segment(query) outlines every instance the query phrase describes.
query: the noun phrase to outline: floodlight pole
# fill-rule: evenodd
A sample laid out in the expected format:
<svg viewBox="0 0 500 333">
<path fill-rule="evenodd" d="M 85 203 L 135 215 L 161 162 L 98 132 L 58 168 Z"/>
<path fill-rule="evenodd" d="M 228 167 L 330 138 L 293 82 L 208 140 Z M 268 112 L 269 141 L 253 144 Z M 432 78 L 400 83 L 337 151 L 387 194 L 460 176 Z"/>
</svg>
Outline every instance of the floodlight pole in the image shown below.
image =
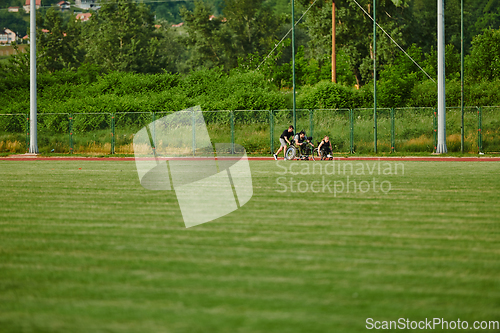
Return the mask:
<svg viewBox="0 0 500 333">
<path fill-rule="evenodd" d="M 374 91 L 374 152 L 377 153 L 377 85 L 376 80 L 377 82 L 376 60 L 376 0 L 373 0 L 373 69 Z"/>
<path fill-rule="evenodd" d="M 36 154 L 38 153 L 37 140 L 37 87 L 36 56 L 36 0 L 31 0 L 30 5 L 30 38 L 29 36 L 30 44 L 30 142 L 29 153 Z"/>
<path fill-rule="evenodd" d="M 437 154 L 447 153 L 446 138 L 446 113 L 445 90 L 445 47 L 444 24 L 444 0 L 437 0 L 437 12 L 438 20 L 437 24 L 438 28 L 437 35 L 438 33 L 438 141 L 436 151 Z"/>
<path fill-rule="evenodd" d="M 463 155 L 464 151 L 464 7 L 463 0 L 461 0 L 461 152 Z"/>
<path fill-rule="evenodd" d="M 332 82 L 337 83 L 336 70 L 336 36 L 335 15 L 335 0 L 332 0 L 332 57 L 331 61 L 332 69 Z"/>
<path fill-rule="evenodd" d="M 295 73 L 295 35 L 294 8 L 294 0 L 292 0 L 292 73 L 293 95 L 293 124 L 295 131 L 297 131 L 296 126 L 296 94 Z"/>
</svg>

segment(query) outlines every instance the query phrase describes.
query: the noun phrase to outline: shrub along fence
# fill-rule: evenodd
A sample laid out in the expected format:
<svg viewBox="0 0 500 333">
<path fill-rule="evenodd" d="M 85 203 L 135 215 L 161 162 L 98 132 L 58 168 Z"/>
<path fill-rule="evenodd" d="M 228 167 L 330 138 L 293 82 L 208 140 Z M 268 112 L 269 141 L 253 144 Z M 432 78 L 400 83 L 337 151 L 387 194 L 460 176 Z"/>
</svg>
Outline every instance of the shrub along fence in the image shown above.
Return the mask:
<svg viewBox="0 0 500 333">
<path fill-rule="evenodd" d="M 378 108 L 375 127 L 373 109 L 296 109 L 296 131 L 305 130 L 308 136 L 313 136 L 314 146 L 327 134 L 330 138 L 335 152 L 344 153 L 371 153 L 377 146 L 377 152 L 434 152 L 437 141 L 437 110 L 432 108 Z M 79 113 L 41 113 L 37 114 L 38 144 L 40 152 L 72 153 L 127 154 L 133 153 L 133 135 L 144 126 L 173 112 L 153 112 Z M 202 111 L 213 143 L 234 143 L 243 145 L 249 153 L 267 154 L 278 150 L 280 133 L 293 123 L 293 110 L 240 110 L 230 111 Z M 462 134 L 462 114 L 460 108 L 449 107 L 446 114 L 447 130 L 447 144 L 449 152 L 459 152 L 463 148 L 465 152 L 500 152 L 500 107 L 466 107 L 463 118 L 464 129 Z M 0 152 L 26 152 L 29 147 L 29 114 L 0 114 Z"/>
</svg>

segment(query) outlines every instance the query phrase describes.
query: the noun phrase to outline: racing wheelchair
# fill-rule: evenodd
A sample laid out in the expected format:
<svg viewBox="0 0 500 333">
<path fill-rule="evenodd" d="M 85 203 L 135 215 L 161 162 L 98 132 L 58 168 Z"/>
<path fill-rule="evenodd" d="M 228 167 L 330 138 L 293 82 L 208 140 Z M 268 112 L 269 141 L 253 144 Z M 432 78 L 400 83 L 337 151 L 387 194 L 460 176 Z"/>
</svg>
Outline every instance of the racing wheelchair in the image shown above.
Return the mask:
<svg viewBox="0 0 500 333">
<path fill-rule="evenodd" d="M 296 157 L 300 160 L 311 160 L 315 161 L 315 158 L 319 158 L 317 149 L 308 144 L 301 146 L 297 146 L 294 139 L 290 145 L 287 149 L 285 153 L 285 160 L 294 160 Z M 307 137 L 307 141 L 312 141 L 312 137 Z"/>
</svg>

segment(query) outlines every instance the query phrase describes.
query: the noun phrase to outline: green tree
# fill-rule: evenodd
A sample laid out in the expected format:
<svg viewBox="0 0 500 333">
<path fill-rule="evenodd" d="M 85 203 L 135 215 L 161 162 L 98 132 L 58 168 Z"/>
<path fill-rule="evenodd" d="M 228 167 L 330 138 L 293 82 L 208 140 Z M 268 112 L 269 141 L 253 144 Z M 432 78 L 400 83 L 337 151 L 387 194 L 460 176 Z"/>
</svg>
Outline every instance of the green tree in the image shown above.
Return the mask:
<svg viewBox="0 0 500 333">
<path fill-rule="evenodd" d="M 157 62 L 159 56 L 159 40 L 160 36 L 155 30 L 152 14 L 144 4 L 134 3 L 130 0 L 107 0 L 101 4 L 99 11 L 93 13 L 89 21 L 85 23 L 85 34 L 84 43 L 86 51 L 86 61 L 91 63 L 98 64 L 103 70 L 108 71 L 151 72 L 158 72 L 160 68 Z"/>
<path fill-rule="evenodd" d="M 65 25 L 61 14 L 52 7 L 46 12 L 45 16 L 39 16 L 37 27 L 37 52 L 41 61 L 38 65 L 46 69 L 50 72 L 67 68 L 78 67 L 84 56 L 84 51 L 79 45 L 81 32 L 80 25 L 75 21 L 74 15 Z"/>
<path fill-rule="evenodd" d="M 211 68 L 221 66 L 227 69 L 235 67 L 237 59 L 229 57 L 232 53 L 231 35 L 225 23 L 221 17 L 211 17 L 212 11 L 209 5 L 198 0 L 193 11 L 183 8 L 181 14 L 185 22 L 186 35 L 183 41 L 188 48 L 190 52 L 189 66 L 193 69 L 198 69 L 201 67 Z"/>
<path fill-rule="evenodd" d="M 358 84 L 361 85 L 373 79 L 372 75 L 373 59 L 373 24 L 371 20 L 355 2 L 346 0 L 336 0 L 336 45 L 348 55 L 350 68 Z M 331 54 L 331 2 L 321 2 L 312 7 L 304 25 L 309 29 L 310 40 L 309 45 L 314 56 L 319 56 L 323 54 Z M 397 0 L 379 0 L 377 4 L 377 21 L 399 44 L 406 45 L 404 38 L 408 28 L 408 11 L 409 1 Z M 392 61 L 399 53 L 397 48 L 379 29 L 377 44 L 377 61 L 381 66 Z M 357 1 L 368 14 L 373 15 L 372 1 L 368 0 Z M 301 0 L 302 5 L 306 6 L 309 1 Z"/>
<path fill-rule="evenodd" d="M 467 76 L 476 80 L 489 80 L 500 79 L 500 29 L 495 30 L 493 29 L 486 29 L 482 34 L 475 37 L 472 42 L 471 54 L 467 57 L 466 62 Z"/>
<path fill-rule="evenodd" d="M 225 0 L 225 6 L 223 10 L 224 15 L 227 20 L 227 25 L 231 32 L 232 36 L 231 42 L 233 46 L 232 50 L 236 52 L 235 56 L 246 57 L 248 54 L 256 52 L 262 55 L 272 49 L 274 42 L 278 37 L 275 33 L 280 25 L 280 21 L 275 15 L 267 3 L 263 0 Z"/>
</svg>

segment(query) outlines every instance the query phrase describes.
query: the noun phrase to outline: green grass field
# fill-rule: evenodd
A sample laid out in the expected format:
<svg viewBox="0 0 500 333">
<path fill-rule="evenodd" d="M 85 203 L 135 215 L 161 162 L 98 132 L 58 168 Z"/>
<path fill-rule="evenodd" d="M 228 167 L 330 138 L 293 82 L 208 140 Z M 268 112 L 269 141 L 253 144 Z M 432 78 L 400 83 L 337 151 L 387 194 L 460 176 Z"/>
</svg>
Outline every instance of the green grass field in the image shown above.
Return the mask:
<svg viewBox="0 0 500 333">
<path fill-rule="evenodd" d="M 379 175 L 377 162 L 350 162 L 358 172 L 362 163 L 375 174 L 337 174 L 326 174 L 326 162 L 292 162 L 278 165 L 273 161 L 251 161 L 254 190 L 253 198 L 239 210 L 211 222 L 185 229 L 174 192 L 145 191 L 139 184 L 133 161 L 0 161 L 0 332 L 214 332 L 218 333 L 275 332 L 366 332 L 366 319 L 385 320 L 439 318 L 449 321 L 464 320 L 469 322 L 500 320 L 500 162 L 404 162 L 404 174 L 391 162 L 392 174 Z M 312 187 L 316 192 L 294 193 L 288 188 L 289 180 L 311 185 L 313 181 L 347 181 L 347 175 L 356 182 L 376 180 L 392 187 L 390 192 L 329 193 L 328 188 Z M 344 162 L 336 162 L 343 172 Z"/>
</svg>

